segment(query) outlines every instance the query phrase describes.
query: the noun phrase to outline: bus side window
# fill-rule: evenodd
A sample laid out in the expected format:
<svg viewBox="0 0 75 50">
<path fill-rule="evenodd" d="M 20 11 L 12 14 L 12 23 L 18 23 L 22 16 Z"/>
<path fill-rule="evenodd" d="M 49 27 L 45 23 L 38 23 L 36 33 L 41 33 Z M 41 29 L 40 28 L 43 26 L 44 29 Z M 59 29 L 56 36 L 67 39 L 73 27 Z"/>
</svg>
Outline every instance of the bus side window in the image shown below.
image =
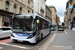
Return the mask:
<svg viewBox="0 0 75 50">
<path fill-rule="evenodd" d="M 42 25 L 42 29 L 45 29 L 45 22 L 43 20 Z"/>
<path fill-rule="evenodd" d="M 41 19 L 39 25 L 40 29 L 42 29 L 42 22 Z"/>
<path fill-rule="evenodd" d="M 48 28 L 48 22 L 45 22 L 45 28 Z"/>
<path fill-rule="evenodd" d="M 48 28 L 51 28 L 50 23 L 48 23 Z"/>
</svg>

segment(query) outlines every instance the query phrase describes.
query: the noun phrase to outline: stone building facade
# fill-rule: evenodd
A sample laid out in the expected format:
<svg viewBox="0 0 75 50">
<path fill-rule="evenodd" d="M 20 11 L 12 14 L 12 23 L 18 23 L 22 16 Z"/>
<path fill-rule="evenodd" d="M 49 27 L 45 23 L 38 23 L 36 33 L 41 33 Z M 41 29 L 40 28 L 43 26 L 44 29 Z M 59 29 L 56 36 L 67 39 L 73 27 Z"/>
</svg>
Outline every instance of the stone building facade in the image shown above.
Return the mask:
<svg viewBox="0 0 75 50">
<path fill-rule="evenodd" d="M 66 4 L 66 11 L 65 18 L 65 22 L 67 22 L 68 28 L 72 28 L 69 26 L 71 26 L 71 22 L 75 16 L 75 0 L 68 0 Z"/>
<path fill-rule="evenodd" d="M 59 23 L 60 21 L 60 16 L 59 18 L 56 14 L 56 23 Z"/>
<path fill-rule="evenodd" d="M 45 17 L 45 7 L 46 3 L 45 5 L 46 0 L 33 0 L 33 11 L 34 13 L 39 15 L 43 17 Z"/>
<path fill-rule="evenodd" d="M 57 25 L 56 20 L 56 12 L 57 12 L 55 7 L 53 6 L 48 6 L 52 13 L 52 23 L 54 23 L 54 25 Z"/>
<path fill-rule="evenodd" d="M 68 19 L 66 11 L 65 10 L 64 16 L 65 14 L 64 21 L 64 22 L 68 22 Z"/>
<path fill-rule="evenodd" d="M 45 14 L 45 18 L 52 22 L 52 13 L 48 6 L 46 4 L 46 8 L 45 11 L 46 9 Z"/>
<path fill-rule="evenodd" d="M 34 0 L 0 0 L 0 25 L 1 27 L 4 23 L 5 16 L 6 17 L 8 17 L 10 22 L 10 26 L 11 24 L 11 19 L 13 14 L 28 13 L 32 13 L 32 6 L 33 2 L 32 1 Z"/>
</svg>

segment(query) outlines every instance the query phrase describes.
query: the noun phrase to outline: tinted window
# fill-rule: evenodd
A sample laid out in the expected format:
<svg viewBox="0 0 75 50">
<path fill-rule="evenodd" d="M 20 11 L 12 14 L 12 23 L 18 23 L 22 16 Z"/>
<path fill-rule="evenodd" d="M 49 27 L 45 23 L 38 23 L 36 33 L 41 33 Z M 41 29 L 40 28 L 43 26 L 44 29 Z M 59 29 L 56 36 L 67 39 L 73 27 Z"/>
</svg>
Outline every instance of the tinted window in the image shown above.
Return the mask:
<svg viewBox="0 0 75 50">
<path fill-rule="evenodd" d="M 62 26 L 64 26 L 64 23 L 62 23 Z"/>
<path fill-rule="evenodd" d="M 5 30 L 10 30 L 10 28 L 0 28 L 4 31 Z"/>
</svg>

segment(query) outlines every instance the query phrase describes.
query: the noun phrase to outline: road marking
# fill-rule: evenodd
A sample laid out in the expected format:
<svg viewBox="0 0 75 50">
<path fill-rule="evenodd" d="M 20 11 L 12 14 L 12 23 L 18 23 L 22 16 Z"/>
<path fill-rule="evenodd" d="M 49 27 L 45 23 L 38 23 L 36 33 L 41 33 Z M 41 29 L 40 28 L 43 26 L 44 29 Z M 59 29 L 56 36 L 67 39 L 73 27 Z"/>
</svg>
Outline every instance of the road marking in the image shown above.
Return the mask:
<svg viewBox="0 0 75 50">
<path fill-rule="evenodd" d="M 49 38 L 39 49 L 40 50 L 42 50 L 45 45 L 49 43 L 48 42 L 55 34 L 55 33 L 50 37 Z M 52 39 L 51 42 L 53 41 Z"/>
<path fill-rule="evenodd" d="M 65 49 L 73 49 L 73 46 L 52 46 L 55 47 L 63 47 Z"/>
<path fill-rule="evenodd" d="M 3 47 L 0 47 L 0 49 L 3 49 Z"/>
<path fill-rule="evenodd" d="M 58 31 L 56 30 L 54 33 L 56 33 Z"/>
<path fill-rule="evenodd" d="M 31 49 L 33 47 L 26 47 L 15 45 L 4 43 L 0 43 L 1 44 L 11 46 L 24 49 Z"/>
<path fill-rule="evenodd" d="M 65 34 L 68 34 L 66 33 L 68 32 L 64 31 Z"/>
</svg>

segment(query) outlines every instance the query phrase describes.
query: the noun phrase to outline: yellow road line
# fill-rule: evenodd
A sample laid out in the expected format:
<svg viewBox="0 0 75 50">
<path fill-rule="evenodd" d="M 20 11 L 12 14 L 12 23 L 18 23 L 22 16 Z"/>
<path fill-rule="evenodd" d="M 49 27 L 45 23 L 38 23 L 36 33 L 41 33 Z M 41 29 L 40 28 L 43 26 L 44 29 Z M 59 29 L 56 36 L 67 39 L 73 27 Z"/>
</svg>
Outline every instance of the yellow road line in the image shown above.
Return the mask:
<svg viewBox="0 0 75 50">
<path fill-rule="evenodd" d="M 64 34 L 67 34 L 66 31 L 63 31 Z"/>
<path fill-rule="evenodd" d="M 39 49 L 39 50 L 43 50 L 42 49 L 48 42 L 52 37 L 54 34 L 52 36 L 48 38 L 48 39 Z"/>
</svg>

